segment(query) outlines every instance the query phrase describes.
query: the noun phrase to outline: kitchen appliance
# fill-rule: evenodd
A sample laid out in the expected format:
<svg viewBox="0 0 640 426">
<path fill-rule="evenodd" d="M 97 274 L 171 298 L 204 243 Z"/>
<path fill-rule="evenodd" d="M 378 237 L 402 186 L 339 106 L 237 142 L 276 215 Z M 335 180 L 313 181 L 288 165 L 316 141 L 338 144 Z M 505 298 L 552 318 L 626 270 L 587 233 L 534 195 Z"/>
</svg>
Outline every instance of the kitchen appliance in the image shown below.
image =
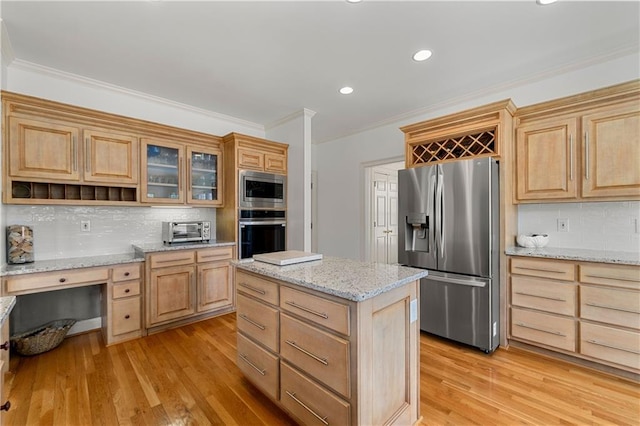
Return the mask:
<svg viewBox="0 0 640 426">
<path fill-rule="evenodd" d="M 276 174 L 245 170 L 239 170 L 239 208 L 244 209 L 286 209 L 286 176 Z"/>
<path fill-rule="evenodd" d="M 284 251 L 286 244 L 286 212 L 283 210 L 257 210 L 240 210 L 238 223 L 239 233 L 238 257 L 241 259 L 254 257 L 252 255 L 280 251 Z"/>
<path fill-rule="evenodd" d="M 191 242 L 203 242 L 211 240 L 211 222 L 207 221 L 187 221 L 179 222 L 162 222 L 162 232 L 163 242 L 169 244 Z"/>
<path fill-rule="evenodd" d="M 429 276 L 420 280 L 420 329 L 430 333 L 477 347 L 490 354 L 499 344 L 499 208 L 498 163 L 489 157 L 419 167 L 399 171 L 399 235 L 398 262 L 404 265 L 428 269 Z"/>
</svg>

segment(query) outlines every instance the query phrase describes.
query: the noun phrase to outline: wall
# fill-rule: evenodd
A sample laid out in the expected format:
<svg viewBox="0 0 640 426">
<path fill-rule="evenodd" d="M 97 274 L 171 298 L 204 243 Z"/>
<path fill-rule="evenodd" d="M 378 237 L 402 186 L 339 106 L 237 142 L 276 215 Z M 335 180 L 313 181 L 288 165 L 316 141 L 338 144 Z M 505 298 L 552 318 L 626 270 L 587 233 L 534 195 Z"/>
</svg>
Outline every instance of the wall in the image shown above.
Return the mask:
<svg viewBox="0 0 640 426">
<path fill-rule="evenodd" d="M 454 99 L 449 102 L 421 112 L 413 116 L 382 124 L 375 128 L 319 145 L 315 148 L 316 156 L 314 165 L 318 172 L 318 251 L 326 255 L 341 256 L 356 259 L 364 259 L 364 236 L 363 165 L 369 162 L 404 156 L 404 136 L 399 127 L 490 103 L 499 100 L 510 98 L 520 107 L 575 94 L 636 79 L 640 76 L 640 56 L 636 53 L 593 65 L 586 65 L 581 69 L 556 70 L 554 75 L 534 76 L 529 79 L 505 83 L 504 87 L 492 88 L 484 93 L 471 95 L 466 99 Z M 556 240 L 566 248 L 582 247 L 578 241 L 589 240 L 586 236 L 577 237 L 578 229 L 571 239 Z M 614 202 L 607 208 L 612 216 L 624 215 L 625 208 Z M 529 223 L 531 217 L 525 210 L 518 215 L 523 229 L 534 225 Z M 624 251 L 629 244 L 617 246 L 613 240 L 609 246 Z"/>
</svg>

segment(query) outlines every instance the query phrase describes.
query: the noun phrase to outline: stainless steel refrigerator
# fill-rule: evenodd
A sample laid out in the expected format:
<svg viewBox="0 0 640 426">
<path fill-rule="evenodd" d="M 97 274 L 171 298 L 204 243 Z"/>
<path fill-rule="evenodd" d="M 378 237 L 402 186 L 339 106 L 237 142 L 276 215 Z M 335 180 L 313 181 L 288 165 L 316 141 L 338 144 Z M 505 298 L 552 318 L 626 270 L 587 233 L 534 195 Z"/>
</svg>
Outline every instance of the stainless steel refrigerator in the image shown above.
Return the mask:
<svg viewBox="0 0 640 426">
<path fill-rule="evenodd" d="M 428 269 L 430 275 L 420 281 L 420 328 L 427 332 L 476 347 L 490 354 L 499 344 L 499 202 L 498 163 L 489 157 L 413 168 L 399 171 L 399 232 L 398 263 L 405 265 Z"/>
</svg>

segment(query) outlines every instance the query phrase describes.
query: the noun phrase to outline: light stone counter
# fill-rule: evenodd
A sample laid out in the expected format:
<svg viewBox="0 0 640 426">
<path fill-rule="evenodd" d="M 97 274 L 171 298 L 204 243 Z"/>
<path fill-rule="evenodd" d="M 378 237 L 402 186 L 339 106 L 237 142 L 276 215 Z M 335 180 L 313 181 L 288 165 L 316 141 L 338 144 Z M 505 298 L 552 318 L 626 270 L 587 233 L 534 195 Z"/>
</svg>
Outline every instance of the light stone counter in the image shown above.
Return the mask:
<svg viewBox="0 0 640 426">
<path fill-rule="evenodd" d="M 603 250 L 581 249 L 558 248 L 554 247 L 534 248 L 510 247 L 505 250 L 505 255 L 516 256 L 523 256 L 576 261 L 593 262 L 619 264 L 634 265 L 640 265 L 640 254 L 635 252 L 609 251 Z"/>
<path fill-rule="evenodd" d="M 3 265 L 0 271 L 0 276 L 5 276 L 64 270 L 79 268 L 86 268 L 100 266 L 106 266 L 138 262 L 143 262 L 144 258 L 138 255 L 132 253 L 130 254 L 121 254 L 85 257 L 36 261 L 32 263 L 9 265 Z"/>
<path fill-rule="evenodd" d="M 236 268 L 256 273 L 279 280 L 343 298 L 349 300 L 359 302 L 399 287 L 428 275 L 426 270 L 402 266 L 368 262 L 363 262 L 339 258 L 325 257 L 321 260 L 301 263 L 292 265 L 278 266 L 249 259 L 232 262 Z"/>
<path fill-rule="evenodd" d="M 16 296 L 6 296 L 4 297 L 0 297 L 0 328 L 4 323 L 8 319 L 11 312 L 16 303 Z"/>
<path fill-rule="evenodd" d="M 218 247 L 235 245 L 235 242 L 217 241 L 209 241 L 211 242 L 197 243 L 177 243 L 173 244 L 157 243 L 152 243 L 137 245 L 133 245 L 135 251 L 139 256 L 144 257 L 144 254 L 154 252 L 169 251 L 176 250 L 197 249 Z"/>
</svg>

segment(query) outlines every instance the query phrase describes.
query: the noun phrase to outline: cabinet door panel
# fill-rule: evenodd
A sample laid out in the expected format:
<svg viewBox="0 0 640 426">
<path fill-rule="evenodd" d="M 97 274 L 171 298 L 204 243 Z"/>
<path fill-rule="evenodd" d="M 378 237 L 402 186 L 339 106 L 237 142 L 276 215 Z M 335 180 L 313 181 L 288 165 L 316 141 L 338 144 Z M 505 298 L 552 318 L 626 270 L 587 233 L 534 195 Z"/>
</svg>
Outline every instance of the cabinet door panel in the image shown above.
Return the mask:
<svg viewBox="0 0 640 426">
<path fill-rule="evenodd" d="M 627 290 L 608 288 L 585 286 L 580 285 L 580 316 L 585 319 L 632 328 L 640 330 L 640 292 L 631 290 Z"/>
<path fill-rule="evenodd" d="M 286 156 L 276 154 L 264 153 L 264 170 L 268 172 L 286 174 L 287 171 Z"/>
<path fill-rule="evenodd" d="M 527 124 L 517 129 L 516 144 L 516 172 L 517 176 L 516 195 L 517 200 L 570 199 L 577 197 L 576 155 L 577 151 L 577 119 L 562 119 L 560 120 L 550 120 Z"/>
<path fill-rule="evenodd" d="M 263 171 L 264 169 L 264 153 L 253 151 L 255 150 L 238 149 L 238 167 L 242 169 L 251 169 Z"/>
<path fill-rule="evenodd" d="M 150 282 L 149 315 L 149 320 L 150 324 L 181 318 L 195 313 L 194 304 L 194 266 L 185 266 L 153 270 L 151 273 Z"/>
<path fill-rule="evenodd" d="M 134 136 L 122 135 L 91 130 L 85 130 L 84 134 L 85 146 L 85 169 L 84 180 L 90 182 L 99 182 L 133 184 L 138 184 L 138 139 Z"/>
<path fill-rule="evenodd" d="M 582 197 L 602 197 L 621 196 L 639 198 L 640 194 L 640 105 L 635 101 L 619 107 L 584 116 L 582 122 L 585 137 L 583 150 L 584 154 Z"/>
<path fill-rule="evenodd" d="M 233 299 L 232 282 L 230 278 L 230 267 L 228 262 L 222 262 L 203 265 L 198 265 L 198 302 L 197 311 L 202 312 L 233 305 Z"/>
<path fill-rule="evenodd" d="M 512 336 L 517 339 L 524 339 L 524 340 L 562 349 L 573 352 L 576 350 L 576 322 L 570 318 L 563 318 L 558 316 L 520 309 L 512 308 L 511 327 Z"/>
<path fill-rule="evenodd" d="M 185 199 L 184 182 L 184 146 L 180 144 L 149 139 L 141 139 L 141 182 L 142 202 L 157 203 L 183 204 Z"/>
<path fill-rule="evenodd" d="M 217 206 L 222 205 L 222 199 L 221 182 L 222 174 L 221 170 L 222 162 L 222 152 L 219 150 L 187 147 L 187 203 L 192 204 L 213 205 Z"/>
<path fill-rule="evenodd" d="M 585 355 L 633 368 L 637 371 L 640 370 L 640 333 L 592 324 L 582 322 L 580 326 L 581 336 L 581 343 L 580 352 Z"/>
<path fill-rule="evenodd" d="M 78 128 L 59 123 L 19 118 L 9 117 L 9 175 L 29 178 L 47 178 L 57 180 L 73 180 L 78 181 L 80 177 L 78 161 L 78 140 L 79 132 Z"/>
</svg>

